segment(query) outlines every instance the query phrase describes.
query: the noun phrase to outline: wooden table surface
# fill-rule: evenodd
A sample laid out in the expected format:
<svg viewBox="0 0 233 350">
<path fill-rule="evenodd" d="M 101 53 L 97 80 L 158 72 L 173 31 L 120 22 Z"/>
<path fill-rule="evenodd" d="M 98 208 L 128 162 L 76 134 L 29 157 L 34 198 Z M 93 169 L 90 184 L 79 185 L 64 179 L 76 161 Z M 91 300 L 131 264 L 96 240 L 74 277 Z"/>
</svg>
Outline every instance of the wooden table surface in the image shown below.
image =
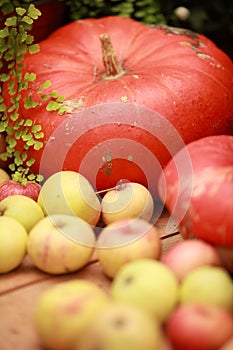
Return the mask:
<svg viewBox="0 0 233 350">
<path fill-rule="evenodd" d="M 13 271 L 4 275 L 0 275 L 0 350 L 39 350 L 43 349 L 40 342 L 33 325 L 33 311 L 38 299 L 43 292 L 51 286 L 62 281 L 78 278 L 93 281 L 107 291 L 111 282 L 103 273 L 94 252 L 91 260 L 83 269 L 71 274 L 56 276 L 44 273 L 39 270 L 33 265 L 27 255 L 20 267 Z M 170 233 L 167 232 L 166 227 L 168 220 L 168 215 L 162 215 L 155 224 L 160 235 L 162 243 L 162 254 L 175 244 L 182 240 L 176 226 L 170 228 Z"/>
</svg>

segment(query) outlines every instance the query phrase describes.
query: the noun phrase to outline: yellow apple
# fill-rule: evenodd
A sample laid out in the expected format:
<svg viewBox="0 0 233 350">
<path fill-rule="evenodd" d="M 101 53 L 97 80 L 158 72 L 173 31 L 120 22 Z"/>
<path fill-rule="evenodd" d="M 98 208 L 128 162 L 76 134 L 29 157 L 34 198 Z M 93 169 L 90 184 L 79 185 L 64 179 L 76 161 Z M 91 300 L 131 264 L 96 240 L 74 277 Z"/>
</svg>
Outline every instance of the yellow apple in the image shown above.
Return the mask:
<svg viewBox="0 0 233 350">
<path fill-rule="evenodd" d="M 137 218 L 133 219 L 120 220 L 112 223 L 103 228 L 97 239 L 96 248 L 97 256 L 100 264 L 105 274 L 110 278 L 114 277 L 122 266 L 131 261 L 143 258 L 159 259 L 161 252 L 162 246 L 159 234 L 156 228 L 150 223 L 144 220 Z"/>
<path fill-rule="evenodd" d="M 67 171 L 58 172 L 50 176 L 43 184 L 38 198 L 38 202 L 46 215 L 61 214 L 73 215 L 81 218 L 90 224 L 95 226 L 99 220 L 101 209 L 100 202 L 93 188 L 87 179 L 82 175 L 74 171 Z"/>
<path fill-rule="evenodd" d="M 154 210 L 154 202 L 152 196 L 146 187 L 138 183 L 127 182 L 120 185 L 117 189 L 109 190 L 104 196 L 101 203 L 103 221 L 107 225 L 115 221 L 123 219 L 135 218 L 137 217 L 145 220 L 149 222 L 152 218 Z"/>
<path fill-rule="evenodd" d="M 225 269 L 221 267 L 207 266 L 201 266 L 191 271 L 183 280 L 180 287 L 180 302 L 181 304 L 193 302 L 206 303 L 215 305 L 226 309 L 233 312 L 233 282 L 231 277 Z"/>
<path fill-rule="evenodd" d="M 50 288 L 42 294 L 36 305 L 34 321 L 35 328 L 44 347 L 53 350 L 69 350 L 74 349 L 74 345 L 78 340 L 89 323 L 93 320 L 100 310 L 107 306 L 109 302 L 109 298 L 103 290 L 95 284 L 91 282 L 83 280 L 69 280 L 71 281 L 62 282 Z"/>
<path fill-rule="evenodd" d="M 43 211 L 37 202 L 36 203 L 33 199 L 23 195 L 12 195 L 5 198 L 0 202 L 0 215 L 5 216 L 11 217 L 15 219 L 23 225 L 28 233 L 34 225 L 44 217 Z"/>
<path fill-rule="evenodd" d="M 58 214 L 56 215 L 51 215 L 44 218 L 33 227 L 29 233 L 27 248 L 28 254 L 36 267 L 45 272 L 53 274 L 60 274 L 67 273 L 78 270 L 85 266 L 89 260 L 94 249 L 96 239 L 93 229 L 87 222 L 78 217 L 67 215 Z"/>
<path fill-rule="evenodd" d="M 4 182 L 8 180 L 10 180 L 10 176 L 9 175 L 4 169 L 0 168 L 0 183 Z"/>
<path fill-rule="evenodd" d="M 121 267 L 121 268 L 113 280 L 111 288 L 111 294 L 114 300 L 127 303 L 131 305 L 134 305 L 144 310 L 161 322 L 165 322 L 175 307 L 178 301 L 178 297 L 179 289 L 178 282 L 173 272 L 169 268 L 159 261 L 151 259 L 141 259 L 139 260 L 133 261 Z"/>
<path fill-rule="evenodd" d="M 113 303 L 115 302 L 109 304 L 109 306 L 100 311 L 93 320 L 87 327 L 83 334 L 80 338 L 76 345 L 75 350 L 91 350 L 95 349 L 116 350 L 161 350 L 162 338 L 162 332 L 160 324 L 153 318 L 143 311 L 129 305 L 120 303 Z"/>
<path fill-rule="evenodd" d="M 26 247 L 28 235 L 26 230 L 23 225 L 14 219 L 3 215 L 0 219 L 0 273 L 6 273 L 14 269 L 19 266 L 22 262 L 25 256 L 26 252 Z"/>
</svg>

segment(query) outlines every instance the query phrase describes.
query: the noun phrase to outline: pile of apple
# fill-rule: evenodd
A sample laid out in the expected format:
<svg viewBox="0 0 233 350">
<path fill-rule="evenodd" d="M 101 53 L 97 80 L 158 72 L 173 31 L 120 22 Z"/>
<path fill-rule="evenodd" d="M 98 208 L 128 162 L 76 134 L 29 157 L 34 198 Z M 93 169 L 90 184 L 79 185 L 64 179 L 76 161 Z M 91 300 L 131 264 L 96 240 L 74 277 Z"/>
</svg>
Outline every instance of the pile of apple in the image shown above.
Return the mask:
<svg viewBox="0 0 233 350">
<path fill-rule="evenodd" d="M 35 308 L 34 321 L 35 327 L 42 344 L 45 348 L 57 350 L 91 350 L 95 349 L 112 350 L 186 350 L 232 350 L 233 324 L 233 285 L 230 275 L 219 265 L 219 259 L 213 247 L 199 240 L 192 241 L 185 241 L 176 245 L 160 260 L 148 258 L 140 258 L 124 263 L 114 276 L 109 291 L 105 290 L 90 281 L 75 279 L 60 283 L 50 288 L 42 294 Z M 189 251 L 190 260 L 185 267 L 182 256 Z"/>
<path fill-rule="evenodd" d="M 134 259 L 144 257 L 157 259 L 161 251 L 161 242 L 156 229 L 150 222 L 154 212 L 154 201 L 148 190 L 142 185 L 135 183 L 121 183 L 115 188 L 108 191 L 102 199 L 94 190 L 86 178 L 77 172 L 73 171 L 61 171 L 48 178 L 41 187 L 35 199 L 33 192 L 22 193 L 18 185 L 13 184 L 12 180 L 4 180 L 0 186 L 0 195 L 4 197 L 0 202 L 0 230 L 1 234 L 0 273 L 6 273 L 20 265 L 26 253 L 28 254 L 35 266 L 46 273 L 59 274 L 77 271 L 88 263 L 95 249 L 105 272 L 109 277 L 113 277 L 120 265 L 126 262 L 127 250 L 131 256 L 127 259 Z M 120 262 L 112 264 L 115 250 L 117 255 L 119 249 L 123 259 L 116 258 Z M 15 185 L 15 194 L 11 193 Z M 99 224 L 101 219 L 102 223 L 100 228 Z M 8 194 L 6 190 L 8 185 Z"/>
<path fill-rule="evenodd" d="M 153 221 L 155 206 L 152 196 L 146 188 L 136 183 L 122 182 L 101 197 L 93 188 L 85 177 L 75 171 L 61 171 L 51 176 L 42 184 L 36 199 L 24 194 L 16 194 L 6 195 L 0 202 L 0 273 L 6 273 L 19 266 L 27 253 L 38 269 L 51 274 L 63 274 L 77 271 L 89 263 L 92 256 L 95 252 L 103 272 L 111 281 L 110 291 L 106 291 L 92 282 L 76 279 L 60 283 L 49 289 L 42 295 L 35 308 L 35 327 L 44 347 L 53 350 L 218 350 L 232 350 L 233 326 L 233 284 L 231 276 L 223 267 L 219 254 L 212 245 L 199 239 L 188 239 L 175 245 L 165 254 L 161 255 L 162 247 L 161 240 Z"/>
<path fill-rule="evenodd" d="M 118 255 L 114 252 L 115 260 L 110 261 L 112 265 L 118 264 L 118 259 L 122 262 L 123 256 L 125 262 L 114 275 L 108 292 L 93 282 L 80 279 L 73 279 L 58 284 L 50 288 L 42 294 L 35 308 L 34 321 L 35 327 L 42 344 L 45 348 L 57 350 L 91 350 L 95 349 L 114 350 L 209 350 L 232 350 L 233 324 L 233 284 L 230 275 L 219 264 L 219 258 L 212 246 L 199 240 L 190 240 L 179 243 L 166 253 L 161 259 L 143 258 L 134 258 L 129 248 Z M 189 259 L 185 266 L 185 259 L 188 254 Z"/>
</svg>

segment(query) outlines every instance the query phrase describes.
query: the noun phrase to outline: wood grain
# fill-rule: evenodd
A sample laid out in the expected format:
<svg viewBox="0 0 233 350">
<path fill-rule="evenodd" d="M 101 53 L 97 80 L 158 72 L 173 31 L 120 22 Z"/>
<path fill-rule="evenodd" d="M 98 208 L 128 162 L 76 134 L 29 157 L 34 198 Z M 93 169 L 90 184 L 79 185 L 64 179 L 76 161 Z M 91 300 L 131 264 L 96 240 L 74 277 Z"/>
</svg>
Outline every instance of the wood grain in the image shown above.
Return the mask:
<svg viewBox="0 0 233 350">
<path fill-rule="evenodd" d="M 34 309 L 38 299 L 44 291 L 53 285 L 68 280 L 78 278 L 92 281 L 108 292 L 112 281 L 104 275 L 94 253 L 88 265 L 79 271 L 70 274 L 55 276 L 42 272 L 35 267 L 28 256 L 26 256 L 21 266 L 15 270 L 7 274 L 0 276 L 0 350 L 10 350 L 14 349 L 21 350 L 43 350 L 33 324 L 33 317 Z M 161 217 L 154 223 L 161 238 L 162 246 L 162 254 L 164 254 L 168 249 L 182 240 L 182 239 L 174 222 L 170 221 L 169 228 L 167 225 L 169 221 L 169 217 L 166 213 L 162 213 Z"/>
</svg>

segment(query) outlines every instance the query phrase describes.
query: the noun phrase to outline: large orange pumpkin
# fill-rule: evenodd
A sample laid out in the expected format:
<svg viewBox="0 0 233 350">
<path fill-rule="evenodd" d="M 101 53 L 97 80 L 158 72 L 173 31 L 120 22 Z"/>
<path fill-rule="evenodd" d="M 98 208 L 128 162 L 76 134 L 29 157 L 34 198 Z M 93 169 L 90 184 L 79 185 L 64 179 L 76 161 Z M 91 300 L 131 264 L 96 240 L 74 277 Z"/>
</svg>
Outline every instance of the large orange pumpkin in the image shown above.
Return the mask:
<svg viewBox="0 0 233 350">
<path fill-rule="evenodd" d="M 32 167 L 33 172 L 39 172 L 46 177 L 62 169 L 78 170 L 99 190 L 114 186 L 121 179 L 139 182 L 149 187 L 152 192 L 156 194 L 158 175 L 171 157 L 185 144 L 208 135 L 233 133 L 233 65 L 229 57 L 204 36 L 186 30 L 164 26 L 149 27 L 132 19 L 119 17 L 106 17 L 98 19 L 87 19 L 73 22 L 57 30 L 45 40 L 40 43 L 40 52 L 34 55 L 28 55 L 24 61 L 24 72 L 36 72 L 37 79 L 29 85 L 28 90 L 22 90 L 20 104 L 20 118 L 33 120 L 33 124 L 40 124 L 44 133 L 44 146 L 39 151 L 29 147 L 27 151 L 28 157 L 33 156 L 36 161 Z M 38 89 L 47 79 L 53 84 L 43 91 L 42 95 L 55 90 L 65 97 L 65 102 L 58 102 L 68 110 L 60 116 L 56 111 L 46 111 L 48 100 L 44 101 L 38 93 Z M 26 109 L 22 100 L 29 97 L 40 103 L 33 109 Z M 18 137 L 16 148 L 22 150 L 25 143 Z M 5 102 L 9 105 L 10 96 L 5 88 L 4 96 Z"/>
</svg>

